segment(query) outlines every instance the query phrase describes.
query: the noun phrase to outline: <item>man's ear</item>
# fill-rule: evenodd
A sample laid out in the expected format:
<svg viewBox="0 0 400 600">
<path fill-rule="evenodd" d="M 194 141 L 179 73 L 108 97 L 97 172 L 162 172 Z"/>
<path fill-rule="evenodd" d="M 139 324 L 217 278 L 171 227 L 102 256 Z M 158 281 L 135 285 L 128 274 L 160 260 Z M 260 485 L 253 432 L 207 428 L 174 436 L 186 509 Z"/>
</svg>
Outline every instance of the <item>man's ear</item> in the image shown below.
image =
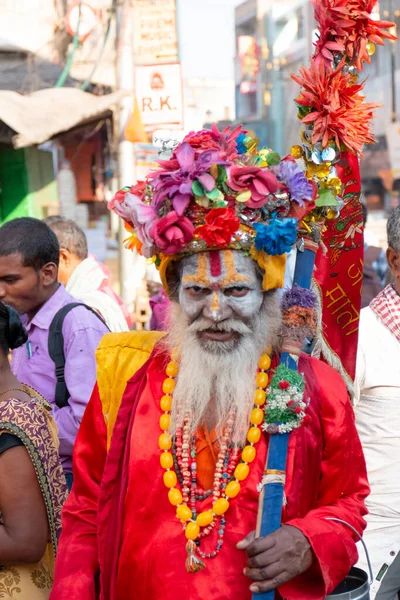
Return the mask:
<svg viewBox="0 0 400 600">
<path fill-rule="evenodd" d="M 389 247 L 386 252 L 386 254 L 388 265 L 393 277 L 396 278 L 400 278 L 400 253 L 395 250 L 394 249 Z"/>
<path fill-rule="evenodd" d="M 46 287 L 48 287 L 58 280 L 58 266 L 54 263 L 50 262 L 43 266 L 40 271 L 40 276 L 42 284 Z"/>
<path fill-rule="evenodd" d="M 60 248 L 60 264 L 61 264 L 66 268 L 68 268 L 70 266 L 71 260 L 71 255 L 70 251 L 64 248 Z"/>
</svg>

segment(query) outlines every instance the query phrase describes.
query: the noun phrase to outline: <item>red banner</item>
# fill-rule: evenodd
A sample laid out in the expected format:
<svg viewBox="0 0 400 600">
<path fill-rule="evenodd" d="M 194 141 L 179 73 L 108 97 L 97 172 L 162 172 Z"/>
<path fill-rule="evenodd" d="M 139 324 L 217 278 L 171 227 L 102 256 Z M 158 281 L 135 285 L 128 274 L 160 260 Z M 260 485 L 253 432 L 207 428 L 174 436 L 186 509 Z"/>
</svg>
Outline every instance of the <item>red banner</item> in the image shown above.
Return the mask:
<svg viewBox="0 0 400 600">
<path fill-rule="evenodd" d="M 326 221 L 327 228 L 323 235 L 323 243 L 325 247 L 320 247 L 317 255 L 314 276 L 320 298 L 322 313 L 321 333 L 322 337 L 322 354 L 324 359 L 341 373 L 349 390 L 352 390 L 355 373 L 359 316 L 361 301 L 363 262 L 363 225 L 360 195 L 360 174 L 358 157 L 349 153 L 342 153 L 341 160 L 337 166 L 338 174 L 343 184 L 343 197 L 344 205 L 338 218 Z"/>
</svg>

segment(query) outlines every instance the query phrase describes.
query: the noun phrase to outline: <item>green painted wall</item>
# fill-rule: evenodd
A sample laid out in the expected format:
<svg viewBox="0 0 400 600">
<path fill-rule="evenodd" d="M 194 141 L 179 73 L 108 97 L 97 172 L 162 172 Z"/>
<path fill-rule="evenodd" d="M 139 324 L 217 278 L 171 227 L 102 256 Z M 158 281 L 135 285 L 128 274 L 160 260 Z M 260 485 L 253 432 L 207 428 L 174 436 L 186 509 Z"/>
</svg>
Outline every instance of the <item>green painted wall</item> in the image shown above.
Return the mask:
<svg viewBox="0 0 400 600">
<path fill-rule="evenodd" d="M 41 151 L 34 147 L 25 148 L 25 157 L 28 181 L 29 189 L 29 202 L 31 206 L 32 216 L 41 219 L 47 216 L 48 213 L 53 214 L 59 210 L 51 209 L 57 207 L 58 203 L 58 198 L 57 183 L 54 175 L 52 154 L 47 151 Z"/>
<path fill-rule="evenodd" d="M 0 145 L 0 223 L 16 218 L 26 216 L 43 218 L 50 212 L 54 214 L 57 210 L 58 198 L 56 181 L 54 175 L 52 157 L 51 152 L 41 151 L 34 147 L 16 150 L 7 145 Z"/>
</svg>

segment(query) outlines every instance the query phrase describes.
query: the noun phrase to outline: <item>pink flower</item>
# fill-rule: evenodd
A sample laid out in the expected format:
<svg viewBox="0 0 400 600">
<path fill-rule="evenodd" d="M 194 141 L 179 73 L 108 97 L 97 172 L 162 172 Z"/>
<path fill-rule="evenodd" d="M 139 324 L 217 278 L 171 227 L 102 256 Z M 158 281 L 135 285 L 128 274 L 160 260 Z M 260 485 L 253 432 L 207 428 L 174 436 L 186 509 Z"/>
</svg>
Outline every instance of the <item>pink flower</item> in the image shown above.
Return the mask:
<svg viewBox="0 0 400 600">
<path fill-rule="evenodd" d="M 128 224 L 133 226 L 138 238 L 143 245 L 141 250 L 143 255 L 147 258 L 151 258 L 154 253 L 154 245 L 152 236 L 150 232 L 154 224 L 158 219 L 157 213 L 152 206 L 143 203 L 139 197 L 128 191 L 121 195 L 117 199 L 112 208 L 114 212 L 124 219 Z"/>
<path fill-rule="evenodd" d="M 249 166 L 245 167 L 237 166 L 232 166 L 230 170 L 230 177 L 227 183 L 232 190 L 240 193 L 249 190 L 251 193 L 251 198 L 246 203 L 247 206 L 254 209 L 261 208 L 267 202 L 269 194 L 275 193 L 278 189 L 280 185 L 275 175 L 266 169 L 262 169 L 256 166 Z"/>
<path fill-rule="evenodd" d="M 165 216 L 158 220 L 153 226 L 150 233 L 157 247 L 164 253 L 168 255 L 172 255 L 181 252 L 190 241 L 192 241 L 194 234 L 194 226 L 188 218 L 180 216 L 173 210 Z"/>
</svg>

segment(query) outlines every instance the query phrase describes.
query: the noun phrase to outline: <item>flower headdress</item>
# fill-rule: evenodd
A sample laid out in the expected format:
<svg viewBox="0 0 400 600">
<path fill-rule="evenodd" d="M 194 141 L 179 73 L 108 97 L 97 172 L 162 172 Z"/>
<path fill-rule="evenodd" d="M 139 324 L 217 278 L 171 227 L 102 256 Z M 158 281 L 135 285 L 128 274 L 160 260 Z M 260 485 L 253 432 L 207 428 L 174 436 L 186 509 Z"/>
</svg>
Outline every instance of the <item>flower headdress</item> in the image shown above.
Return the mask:
<svg viewBox="0 0 400 600">
<path fill-rule="evenodd" d="M 296 242 L 298 224 L 315 206 L 315 200 L 318 194 L 318 186 L 306 176 L 293 157 L 280 158 L 278 154 L 267 148 L 258 149 L 258 140 L 252 138 L 240 127 L 233 129 L 228 128 L 221 132 L 214 124 L 212 129 L 189 133 L 176 147 L 168 160 L 159 160 L 157 169 L 150 172 L 146 179 L 129 188 L 121 189 L 108 206 L 122 217 L 131 235 L 126 243 L 145 257 L 152 258 L 159 268 L 163 279 L 168 263 L 187 254 L 213 249 L 239 249 L 248 252 L 266 273 L 263 284 L 264 289 L 282 287 L 285 264 L 284 256 Z"/>
</svg>

